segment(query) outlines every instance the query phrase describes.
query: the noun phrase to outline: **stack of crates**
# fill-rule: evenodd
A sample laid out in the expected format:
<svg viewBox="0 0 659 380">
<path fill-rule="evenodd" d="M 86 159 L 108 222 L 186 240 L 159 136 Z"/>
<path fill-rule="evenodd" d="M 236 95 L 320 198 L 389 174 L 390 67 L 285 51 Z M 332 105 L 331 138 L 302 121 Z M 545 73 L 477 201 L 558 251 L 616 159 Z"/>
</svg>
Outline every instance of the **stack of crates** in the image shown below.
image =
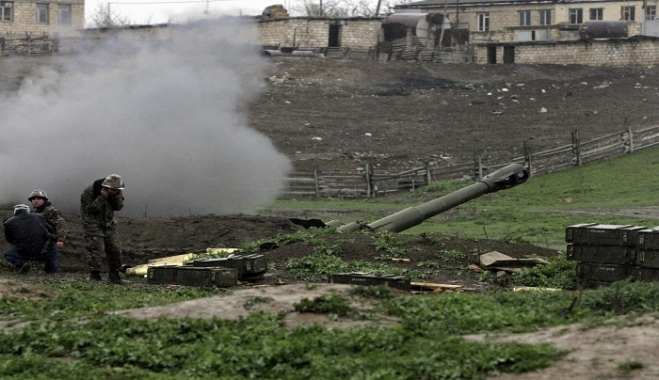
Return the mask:
<svg viewBox="0 0 659 380">
<path fill-rule="evenodd" d="M 651 229 L 645 229 L 638 232 L 636 250 L 636 261 L 637 267 L 634 272 L 634 279 L 638 281 L 659 281 L 659 226 Z"/>
<path fill-rule="evenodd" d="M 638 280 L 639 266 L 637 259 L 637 242 L 643 235 L 643 231 L 647 231 L 646 227 L 629 225 L 609 225 L 593 223 L 568 226 L 566 229 L 567 255 L 568 260 L 577 261 L 577 280 L 585 288 L 595 288 L 608 285 L 616 281 L 626 280 L 630 278 Z"/>
</svg>

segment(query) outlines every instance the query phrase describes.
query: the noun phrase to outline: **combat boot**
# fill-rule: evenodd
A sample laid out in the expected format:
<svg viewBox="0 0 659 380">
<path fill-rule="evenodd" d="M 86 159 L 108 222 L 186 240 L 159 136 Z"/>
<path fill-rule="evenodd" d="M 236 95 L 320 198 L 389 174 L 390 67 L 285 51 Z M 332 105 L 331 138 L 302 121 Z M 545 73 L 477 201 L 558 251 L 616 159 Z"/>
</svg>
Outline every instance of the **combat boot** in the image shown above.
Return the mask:
<svg viewBox="0 0 659 380">
<path fill-rule="evenodd" d="M 128 282 L 128 281 L 122 279 L 117 270 L 112 270 L 110 271 L 109 272 L 109 281 L 114 284 L 124 284 Z"/>
<path fill-rule="evenodd" d="M 100 271 L 91 271 L 90 277 L 89 280 L 93 282 L 98 282 L 102 281 L 101 274 L 100 276 Z"/>
</svg>

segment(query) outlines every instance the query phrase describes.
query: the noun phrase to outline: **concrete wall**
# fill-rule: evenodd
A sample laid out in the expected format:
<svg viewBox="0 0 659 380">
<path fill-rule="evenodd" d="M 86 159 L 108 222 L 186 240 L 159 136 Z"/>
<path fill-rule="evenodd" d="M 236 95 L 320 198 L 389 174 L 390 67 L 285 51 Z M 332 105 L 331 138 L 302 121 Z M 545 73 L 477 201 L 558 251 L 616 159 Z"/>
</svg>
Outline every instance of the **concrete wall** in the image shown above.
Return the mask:
<svg viewBox="0 0 659 380">
<path fill-rule="evenodd" d="M 298 47 L 311 48 L 328 47 L 330 35 L 330 25 L 340 25 L 339 46 L 354 48 L 368 48 L 376 45 L 381 28 L 381 18 L 321 19 L 295 18 L 283 19 L 261 20 L 258 23 L 259 38 L 262 45 L 278 45 L 284 47 Z"/>
<path fill-rule="evenodd" d="M 538 42 L 530 43 L 502 44 L 489 45 L 481 44 L 473 46 L 476 58 L 476 63 L 483 64 L 488 64 L 488 46 L 496 49 L 496 63 L 503 63 L 504 46 L 514 47 L 514 63 L 519 64 L 574 64 L 594 66 L 636 66 L 659 65 L 659 38 L 643 37 L 636 37 L 627 39 L 610 40 L 548 42 L 542 43 Z"/>
<path fill-rule="evenodd" d="M 11 21 L 0 21 L 0 36 L 12 38 L 16 36 L 23 37 L 28 33 L 34 36 L 42 36 L 44 33 L 53 38 L 56 34 L 63 37 L 69 37 L 78 36 L 84 27 L 84 0 L 49 1 L 13 0 L 12 8 L 13 18 Z M 66 25 L 59 22 L 58 11 L 58 5 L 69 5 L 71 9 L 71 25 Z M 48 23 L 37 23 L 36 19 L 37 4 L 48 4 Z"/>
</svg>

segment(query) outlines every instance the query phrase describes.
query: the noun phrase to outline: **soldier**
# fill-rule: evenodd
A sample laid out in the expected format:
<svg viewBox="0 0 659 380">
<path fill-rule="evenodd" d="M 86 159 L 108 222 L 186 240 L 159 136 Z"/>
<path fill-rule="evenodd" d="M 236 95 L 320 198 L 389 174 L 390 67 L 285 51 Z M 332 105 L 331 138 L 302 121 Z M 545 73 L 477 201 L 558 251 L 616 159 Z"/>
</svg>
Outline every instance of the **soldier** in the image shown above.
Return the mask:
<svg viewBox="0 0 659 380">
<path fill-rule="evenodd" d="M 34 212 L 43 215 L 51 226 L 52 226 L 56 235 L 58 236 L 57 241 L 57 248 L 60 249 L 64 246 L 67 234 L 67 228 L 66 223 L 60 212 L 55 208 L 49 200 L 45 191 L 36 189 L 38 190 L 33 190 L 28 199 L 34 208 Z"/>
<path fill-rule="evenodd" d="M 108 263 L 110 282 L 120 284 L 124 282 L 119 275 L 119 271 L 122 267 L 121 244 L 117 231 L 117 222 L 114 217 L 114 212 L 122 209 L 124 198 L 122 192 L 124 188 L 124 183 L 120 175 L 112 174 L 104 178 L 94 181 L 92 185 L 88 186 L 81 195 L 81 220 L 85 244 L 88 254 L 88 263 L 90 270 L 90 281 L 101 281 L 101 266 L 98 259 L 105 252 Z"/>
<path fill-rule="evenodd" d="M 6 260 L 13 264 L 21 274 L 25 274 L 29 272 L 31 268 L 30 261 L 45 261 L 45 273 L 53 273 L 57 272 L 57 264 L 58 252 L 56 244 L 56 238 L 51 227 L 42 215 L 34 213 L 30 213 L 27 205 L 21 204 L 14 207 L 14 216 L 5 220 L 3 223 L 6 240 L 14 246 L 4 254 Z"/>
</svg>

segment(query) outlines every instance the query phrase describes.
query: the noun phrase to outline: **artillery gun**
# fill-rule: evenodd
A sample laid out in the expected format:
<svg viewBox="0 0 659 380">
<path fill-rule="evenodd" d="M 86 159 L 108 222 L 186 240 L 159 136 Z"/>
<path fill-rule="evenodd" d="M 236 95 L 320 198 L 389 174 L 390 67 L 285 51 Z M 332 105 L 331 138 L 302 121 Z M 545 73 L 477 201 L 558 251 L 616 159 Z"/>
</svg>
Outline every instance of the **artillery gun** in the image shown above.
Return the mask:
<svg viewBox="0 0 659 380">
<path fill-rule="evenodd" d="M 341 232 L 349 233 L 364 229 L 374 232 L 385 231 L 400 232 L 420 224 L 430 218 L 482 195 L 512 188 L 527 181 L 529 174 L 526 168 L 519 164 L 511 164 L 496 171 L 486 176 L 481 180 L 471 185 L 418 206 L 405 209 L 371 223 L 354 222 L 347 224 L 335 220 L 325 223 L 317 219 L 306 220 L 291 218 L 291 222 L 306 228 L 313 227 L 332 227 Z"/>
</svg>

